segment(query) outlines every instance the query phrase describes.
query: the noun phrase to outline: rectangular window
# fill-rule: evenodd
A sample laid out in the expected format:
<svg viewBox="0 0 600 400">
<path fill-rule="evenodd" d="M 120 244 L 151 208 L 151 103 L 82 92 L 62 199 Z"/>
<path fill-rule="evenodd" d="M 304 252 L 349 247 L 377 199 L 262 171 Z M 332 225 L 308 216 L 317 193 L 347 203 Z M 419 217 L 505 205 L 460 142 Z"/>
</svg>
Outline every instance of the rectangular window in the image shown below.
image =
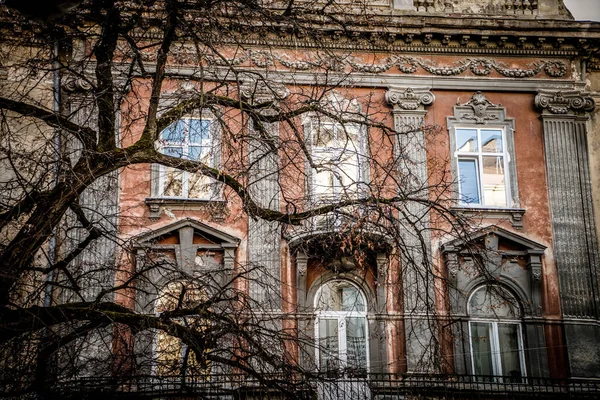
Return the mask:
<svg viewBox="0 0 600 400">
<path fill-rule="evenodd" d="M 219 147 L 215 137 L 213 122 L 210 118 L 181 118 L 170 125 L 162 131 L 158 143 L 158 148 L 160 152 L 168 156 L 190 160 L 198 161 L 210 167 L 214 167 L 218 158 Z M 216 197 L 217 186 L 214 180 L 200 173 L 193 173 L 170 167 L 159 166 L 158 193 L 159 197 L 176 198 L 211 199 Z"/>
<path fill-rule="evenodd" d="M 516 323 L 510 323 L 475 321 L 470 322 L 470 334 L 473 374 L 475 375 L 494 376 L 502 376 L 504 381 L 516 383 L 521 382 L 525 375 L 522 340 L 520 324 Z"/>
<path fill-rule="evenodd" d="M 458 160 L 459 201 L 462 205 L 475 206 L 504 207 L 509 206 L 509 195 L 507 174 L 508 158 L 506 149 L 503 129 L 483 128 L 455 128 L 456 149 L 455 154 Z"/>
<path fill-rule="evenodd" d="M 365 174 L 363 170 L 366 160 L 363 149 L 360 126 L 353 124 L 344 125 L 339 123 L 329 122 L 314 122 L 310 133 L 311 141 L 311 154 L 315 167 L 311 174 L 311 193 L 314 201 L 336 201 L 353 196 L 359 193 L 361 184 L 364 180 Z"/>
</svg>

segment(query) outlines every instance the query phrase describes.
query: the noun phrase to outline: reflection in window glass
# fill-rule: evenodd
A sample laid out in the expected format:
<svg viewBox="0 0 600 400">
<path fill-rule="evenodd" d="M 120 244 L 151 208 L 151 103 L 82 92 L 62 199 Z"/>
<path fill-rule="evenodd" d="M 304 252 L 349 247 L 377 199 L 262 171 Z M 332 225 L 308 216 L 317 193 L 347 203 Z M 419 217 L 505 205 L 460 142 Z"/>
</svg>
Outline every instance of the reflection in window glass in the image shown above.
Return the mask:
<svg viewBox="0 0 600 400">
<path fill-rule="evenodd" d="M 364 294 L 351 283 L 346 281 L 337 280 L 325 283 L 318 291 L 315 301 L 315 306 L 317 314 L 316 332 L 318 361 L 320 371 L 327 372 L 333 372 L 354 375 L 358 373 L 362 374 L 368 372 L 368 360 L 366 304 Z"/>
<path fill-rule="evenodd" d="M 170 125 L 161 132 L 161 139 L 158 144 L 160 152 L 168 156 L 198 161 L 208 166 L 214 166 L 218 149 L 213 133 L 212 120 L 197 118 L 183 118 Z M 166 197 L 189 198 L 213 198 L 216 194 L 216 182 L 200 173 L 194 173 L 176 170 L 169 167 L 159 166 L 159 195 Z"/>
<path fill-rule="evenodd" d="M 337 123 L 318 122 L 312 123 L 312 161 L 319 167 L 312 171 L 312 181 L 311 190 L 314 200 L 327 202 L 339 200 L 346 197 L 355 195 L 358 191 L 362 178 L 361 165 L 367 161 L 362 151 L 359 140 L 360 126 L 353 124 L 344 125 Z"/>
<path fill-rule="evenodd" d="M 478 150 L 477 129 L 457 129 L 456 132 L 457 147 L 458 151 L 463 152 L 477 152 Z"/>
<path fill-rule="evenodd" d="M 179 339 L 162 330 L 158 330 L 156 341 L 156 374 L 163 376 L 176 376 L 181 377 L 192 376 L 196 379 L 200 377 L 208 378 L 209 370 L 198 362 L 195 353 Z M 155 310 L 157 314 L 178 309 L 189 309 L 197 306 L 204 298 L 200 289 L 190 287 L 180 282 L 174 282 L 166 286 L 156 299 Z M 206 329 L 207 321 L 192 315 L 178 318 L 176 322 L 186 327 L 199 331 Z"/>
<path fill-rule="evenodd" d="M 482 129 L 481 134 L 482 152 L 487 153 L 503 153 L 502 130 L 486 130 Z"/>
<path fill-rule="evenodd" d="M 508 203 L 508 196 L 506 170 L 507 160 L 503 138 L 503 130 L 495 129 L 464 129 L 456 128 L 456 150 L 455 154 L 458 160 L 459 197 L 461 204 L 472 205 L 479 205 L 495 207 L 506 207 Z"/>
<path fill-rule="evenodd" d="M 469 204 L 480 204 L 479 189 L 478 168 L 476 159 L 460 159 L 458 163 L 459 169 L 459 181 L 461 197 L 462 202 Z"/>
<path fill-rule="evenodd" d="M 346 335 L 347 357 L 348 369 L 355 371 L 367 372 L 367 360 L 366 349 L 367 345 L 366 340 L 366 319 L 364 318 L 350 317 L 346 319 Z"/>
<path fill-rule="evenodd" d="M 492 325 L 488 323 L 473 322 L 471 325 L 471 340 L 474 364 L 474 375 L 495 375 L 493 366 L 492 347 Z"/>
<path fill-rule="evenodd" d="M 502 376 L 502 380 L 509 382 L 522 382 L 521 378 L 525 376 L 523 348 L 521 334 L 521 325 L 516 321 L 520 316 L 519 308 L 515 298 L 506 290 L 499 286 L 483 286 L 475 290 L 468 301 L 468 311 L 471 319 L 469 323 L 471 352 L 473 372 L 475 375 Z M 485 378 L 482 380 L 489 380 L 493 378 Z"/>
<path fill-rule="evenodd" d="M 322 371 L 335 371 L 339 369 L 339 344 L 338 319 L 319 319 L 319 332 L 320 360 L 319 364 Z"/>
</svg>

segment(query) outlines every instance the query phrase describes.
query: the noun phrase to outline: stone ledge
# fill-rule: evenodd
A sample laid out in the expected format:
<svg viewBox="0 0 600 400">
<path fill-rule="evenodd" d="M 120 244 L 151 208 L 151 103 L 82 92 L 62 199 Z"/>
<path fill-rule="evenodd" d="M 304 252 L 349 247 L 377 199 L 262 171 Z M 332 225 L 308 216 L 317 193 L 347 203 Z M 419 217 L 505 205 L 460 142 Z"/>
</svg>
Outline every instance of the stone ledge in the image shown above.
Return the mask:
<svg viewBox="0 0 600 400">
<path fill-rule="evenodd" d="M 463 207 L 453 207 L 452 210 L 460 213 L 469 218 L 496 219 L 504 219 L 510 221 L 514 229 L 521 230 L 523 226 L 522 218 L 526 210 L 521 208 L 500 208 L 478 207 Z"/>
<path fill-rule="evenodd" d="M 182 198 L 170 198 L 153 197 L 145 199 L 145 203 L 148 207 L 150 211 L 149 218 L 152 219 L 158 219 L 161 214 L 161 208 L 167 207 L 174 210 L 200 210 L 208 208 L 213 208 L 220 211 L 213 214 L 213 218 L 216 220 L 223 220 L 223 210 L 227 202 L 225 200 L 217 199 L 204 199 Z"/>
</svg>

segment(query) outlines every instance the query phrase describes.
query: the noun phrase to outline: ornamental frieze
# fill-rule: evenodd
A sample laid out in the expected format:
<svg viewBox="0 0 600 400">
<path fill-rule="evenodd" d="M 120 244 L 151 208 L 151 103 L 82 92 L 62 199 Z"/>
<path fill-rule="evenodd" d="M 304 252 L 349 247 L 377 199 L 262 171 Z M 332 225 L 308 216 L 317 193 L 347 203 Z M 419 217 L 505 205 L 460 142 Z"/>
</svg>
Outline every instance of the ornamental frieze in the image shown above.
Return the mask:
<svg viewBox="0 0 600 400">
<path fill-rule="evenodd" d="M 541 91 L 535 96 L 535 106 L 545 112 L 558 115 L 574 114 L 593 111 L 595 107 L 595 100 L 587 93 L 583 93 L 576 91 L 559 92 Z"/>
<path fill-rule="evenodd" d="M 539 60 L 522 67 L 512 68 L 502 62 L 493 59 L 483 58 L 469 58 L 450 63 L 438 63 L 417 57 L 403 56 L 391 56 L 375 62 L 367 63 L 349 55 L 331 56 L 322 56 L 317 54 L 303 59 L 293 59 L 286 54 L 280 54 L 268 51 L 256 50 L 250 50 L 243 52 L 236 52 L 234 56 L 206 53 L 199 53 L 182 48 L 173 52 L 173 57 L 175 62 L 182 65 L 196 65 L 203 62 L 207 65 L 232 67 L 242 65 L 253 65 L 260 68 L 270 68 L 279 65 L 287 69 L 299 71 L 316 71 L 326 69 L 340 72 L 349 70 L 355 72 L 377 74 L 388 72 L 392 73 L 398 71 L 404 74 L 416 74 L 420 69 L 431 75 L 440 76 L 457 76 L 469 72 L 477 76 L 488 76 L 495 72 L 505 77 L 512 78 L 530 78 L 543 73 L 547 76 L 553 78 L 565 77 L 567 73 L 567 66 L 565 62 L 556 60 Z"/>
</svg>

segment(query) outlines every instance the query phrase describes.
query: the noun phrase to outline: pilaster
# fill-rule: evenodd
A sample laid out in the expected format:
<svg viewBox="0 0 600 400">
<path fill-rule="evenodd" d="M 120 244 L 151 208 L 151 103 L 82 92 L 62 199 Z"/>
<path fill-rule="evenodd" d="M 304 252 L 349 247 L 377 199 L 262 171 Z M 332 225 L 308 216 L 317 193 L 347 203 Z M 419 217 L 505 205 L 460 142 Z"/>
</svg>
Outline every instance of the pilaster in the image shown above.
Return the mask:
<svg viewBox="0 0 600 400">
<path fill-rule="evenodd" d="M 401 208 L 398 222 L 403 242 L 399 250 L 401 254 L 406 346 L 408 371 L 415 372 L 432 371 L 436 365 L 435 333 L 437 329 L 434 313 L 435 307 L 431 264 L 429 220 L 429 209 L 417 201 L 406 201 Z M 424 128 L 425 106 L 433 104 L 434 96 L 428 89 L 400 88 L 390 88 L 386 94 L 386 100 L 393 108 L 394 124 L 396 132 L 395 155 L 397 162 L 398 195 L 421 200 L 427 198 L 427 164 Z"/>
<path fill-rule="evenodd" d="M 251 298 L 261 304 L 263 308 L 275 311 L 281 310 L 281 275 L 280 252 L 280 223 L 249 218 L 248 246 L 249 276 L 250 281 L 249 288 Z M 258 206 L 278 211 L 280 206 L 279 170 L 278 153 L 271 146 L 278 147 L 279 133 L 279 127 L 277 123 L 263 123 L 259 120 L 249 120 L 249 131 L 252 138 L 248 144 L 249 180 L 248 191 Z M 268 102 L 276 102 L 287 96 L 287 89 L 278 83 L 261 81 L 250 78 L 244 81 L 240 88 L 240 96 L 253 103 L 262 104 Z M 263 114 L 268 115 L 274 112 L 274 108 L 264 108 Z"/>
<path fill-rule="evenodd" d="M 576 91 L 559 92 L 539 91 L 535 99 L 535 105 L 541 112 L 543 127 L 546 166 L 554 243 L 554 255 L 559 278 L 563 314 L 565 321 L 565 332 L 571 373 L 575 376 L 600 376 L 600 372 L 593 372 L 600 363 L 600 352 L 590 353 L 586 343 L 591 343 L 600 332 L 597 323 L 592 326 L 586 325 L 586 320 L 598 319 L 600 306 L 599 287 L 600 262 L 593 208 L 586 126 L 589 117 L 588 113 L 594 110 L 595 102 L 589 94 Z"/>
</svg>

